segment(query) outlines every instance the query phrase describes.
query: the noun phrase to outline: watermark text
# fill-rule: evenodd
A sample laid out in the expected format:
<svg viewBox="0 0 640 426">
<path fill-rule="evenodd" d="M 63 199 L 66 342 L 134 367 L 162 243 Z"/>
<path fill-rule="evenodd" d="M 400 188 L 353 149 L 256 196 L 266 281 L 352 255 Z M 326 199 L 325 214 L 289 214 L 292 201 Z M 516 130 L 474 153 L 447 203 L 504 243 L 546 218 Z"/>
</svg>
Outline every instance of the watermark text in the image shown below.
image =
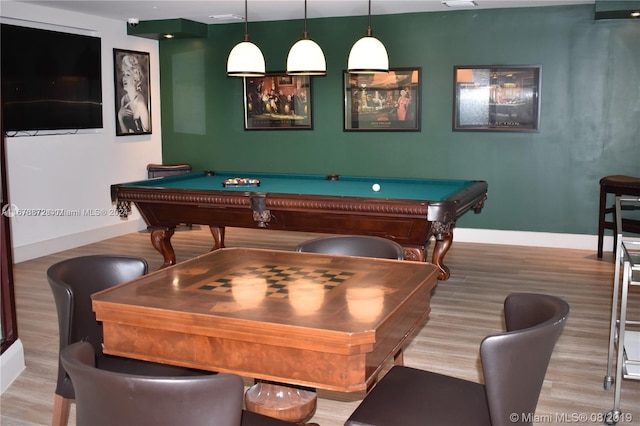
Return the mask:
<svg viewBox="0 0 640 426">
<path fill-rule="evenodd" d="M 117 207 L 96 209 L 77 209 L 55 208 L 21 208 L 13 204 L 2 205 L 1 214 L 7 217 L 103 217 L 107 216 L 116 217 L 120 217 L 122 212 Z"/>
<path fill-rule="evenodd" d="M 633 422 L 633 415 L 629 413 L 612 412 L 598 413 L 569 412 L 544 414 L 532 413 L 510 413 L 509 420 L 514 423 L 524 422 L 524 423 L 545 424 L 579 424 L 583 423 L 616 424 L 621 424 L 625 423 L 630 424 Z"/>
</svg>

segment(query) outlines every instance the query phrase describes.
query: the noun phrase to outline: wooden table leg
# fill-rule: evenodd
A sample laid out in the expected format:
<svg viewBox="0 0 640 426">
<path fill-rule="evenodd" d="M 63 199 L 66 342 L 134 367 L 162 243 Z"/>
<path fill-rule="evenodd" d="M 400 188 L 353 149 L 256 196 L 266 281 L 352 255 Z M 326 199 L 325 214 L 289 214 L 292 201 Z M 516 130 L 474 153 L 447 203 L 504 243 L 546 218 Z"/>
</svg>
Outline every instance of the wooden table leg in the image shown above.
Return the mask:
<svg viewBox="0 0 640 426">
<path fill-rule="evenodd" d="M 225 227 L 221 226 L 210 226 L 210 231 L 214 239 L 214 245 L 211 251 L 226 247 L 225 246 L 224 240 L 225 238 Z"/>
<path fill-rule="evenodd" d="M 161 253 L 164 259 L 164 263 L 161 265 L 160 269 L 176 264 L 176 256 L 170 240 L 175 231 L 175 227 L 171 228 L 153 228 L 151 231 L 151 241 L 154 248 Z"/>
<path fill-rule="evenodd" d="M 436 242 L 433 249 L 432 259 L 432 263 L 438 267 L 441 271 L 438 279 L 443 281 L 449 279 L 450 275 L 450 270 L 443 262 L 444 256 L 448 251 L 452 243 L 453 238 L 453 234 L 452 230 L 454 223 L 433 222 L 432 226 L 434 235 L 436 239 Z"/>
<path fill-rule="evenodd" d="M 433 249 L 432 259 L 432 263 L 440 269 L 440 274 L 438 278 L 441 280 L 447 280 L 450 276 L 450 270 L 443 262 L 444 256 L 448 251 L 452 243 L 452 232 L 447 232 L 449 233 L 436 235 L 436 242 Z M 404 260 L 413 261 L 419 261 L 423 262 L 427 261 L 426 246 L 422 247 L 410 246 L 403 246 L 404 250 Z"/>
<path fill-rule="evenodd" d="M 317 404 L 317 396 L 316 392 L 280 384 L 262 382 L 258 382 L 247 390 L 245 397 L 245 403 L 247 410 L 268 416 L 295 423 L 303 424 L 312 417 L 315 412 Z"/>
</svg>

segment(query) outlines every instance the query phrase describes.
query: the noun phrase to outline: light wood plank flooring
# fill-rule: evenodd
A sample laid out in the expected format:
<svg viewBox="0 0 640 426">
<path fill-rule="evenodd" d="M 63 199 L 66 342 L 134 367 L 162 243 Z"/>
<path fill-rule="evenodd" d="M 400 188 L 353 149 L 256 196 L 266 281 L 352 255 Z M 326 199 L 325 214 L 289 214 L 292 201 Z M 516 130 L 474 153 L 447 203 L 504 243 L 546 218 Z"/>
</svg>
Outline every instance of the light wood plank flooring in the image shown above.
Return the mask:
<svg viewBox="0 0 640 426">
<path fill-rule="evenodd" d="M 448 281 L 439 283 L 433 296 L 430 320 L 410 344 L 405 353 L 405 364 L 476 381 L 480 381 L 478 347 L 483 336 L 502 330 L 501 307 L 505 295 L 517 291 L 550 293 L 564 298 L 571 304 L 571 315 L 551 361 L 538 406 L 536 425 L 569 423 L 572 414 L 585 414 L 590 418 L 611 410 L 613 402 L 613 390 L 603 390 L 603 381 L 606 368 L 613 267 L 611 253 L 598 261 L 594 251 L 553 249 L 455 242 L 445 259 L 453 274 Z M 1 424 L 7 426 L 50 424 L 57 366 L 58 344 L 57 318 L 53 299 L 45 275 L 46 269 L 55 262 L 79 255 L 109 253 L 138 255 L 148 259 L 151 269 L 158 269 L 162 258 L 151 246 L 148 233 L 139 232 L 16 264 L 15 275 L 19 335 L 25 347 L 26 370 L 1 397 Z M 300 242 L 318 234 L 236 229 L 227 229 L 227 245 L 291 250 Z M 320 391 L 317 413 L 312 420 L 323 426 L 342 425 L 363 394 L 345 395 Z M 206 227 L 178 230 L 172 240 L 179 261 L 207 252 L 213 241 Z M 622 409 L 633 416 L 631 424 L 640 425 L 640 381 L 623 380 Z M 637 303 L 631 313 L 638 319 L 640 310 Z M 73 405 L 70 424 L 75 424 L 75 407 Z M 601 424 L 595 420 L 579 424 Z"/>
</svg>

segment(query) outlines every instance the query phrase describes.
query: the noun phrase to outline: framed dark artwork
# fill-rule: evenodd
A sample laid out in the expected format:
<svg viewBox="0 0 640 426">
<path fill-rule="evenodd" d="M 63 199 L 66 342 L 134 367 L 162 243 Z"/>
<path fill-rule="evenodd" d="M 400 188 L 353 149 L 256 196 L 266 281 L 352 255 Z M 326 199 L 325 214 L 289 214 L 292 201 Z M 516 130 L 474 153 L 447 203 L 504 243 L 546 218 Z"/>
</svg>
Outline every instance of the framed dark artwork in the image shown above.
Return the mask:
<svg viewBox="0 0 640 426">
<path fill-rule="evenodd" d="M 117 49 L 113 48 L 114 64 L 115 100 L 116 124 L 116 136 L 126 136 L 152 133 L 151 112 L 150 69 L 150 62 L 149 53 Z"/>
<path fill-rule="evenodd" d="M 421 115 L 421 68 L 392 68 L 388 73 L 362 74 L 344 72 L 343 80 L 344 84 L 344 131 L 420 131 Z"/>
<path fill-rule="evenodd" d="M 279 76 L 279 80 L 278 84 L 281 86 L 289 86 L 293 84 L 293 77 L 289 75 L 285 75 L 280 77 Z"/>
<path fill-rule="evenodd" d="M 283 130 L 290 129 L 306 130 L 313 129 L 311 93 L 311 80 L 309 76 L 291 76 L 282 71 L 275 73 L 268 73 L 263 77 L 256 77 L 244 78 L 244 104 L 245 130 Z"/>
<path fill-rule="evenodd" d="M 539 131 L 540 90 L 541 84 L 541 66 L 455 66 L 454 71 L 454 96 L 453 131 L 480 131 L 535 132 Z"/>
</svg>

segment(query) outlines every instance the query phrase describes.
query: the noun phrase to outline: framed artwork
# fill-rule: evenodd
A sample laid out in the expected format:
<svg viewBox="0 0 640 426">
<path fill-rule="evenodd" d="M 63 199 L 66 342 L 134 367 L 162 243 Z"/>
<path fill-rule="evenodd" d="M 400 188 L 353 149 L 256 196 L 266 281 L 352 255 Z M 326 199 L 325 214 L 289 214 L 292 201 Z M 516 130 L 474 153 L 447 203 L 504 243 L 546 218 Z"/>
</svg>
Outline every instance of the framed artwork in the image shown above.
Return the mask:
<svg viewBox="0 0 640 426">
<path fill-rule="evenodd" d="M 254 77 L 244 78 L 244 106 L 245 130 L 284 130 L 289 129 L 308 130 L 313 128 L 312 123 L 311 80 L 309 76 L 291 76 L 282 71 L 275 73 L 268 73 L 262 77 Z"/>
<path fill-rule="evenodd" d="M 388 73 L 362 74 L 344 72 L 343 80 L 344 84 L 344 131 L 420 131 L 421 115 L 421 68 L 392 68 Z"/>
<path fill-rule="evenodd" d="M 279 78 L 279 82 L 278 82 L 280 86 L 289 86 L 293 84 L 293 77 L 289 75 L 284 75 Z"/>
<path fill-rule="evenodd" d="M 455 66 L 454 71 L 454 96 L 453 131 L 480 131 L 535 132 L 539 131 L 540 88 L 541 82 L 541 66 Z"/>
<path fill-rule="evenodd" d="M 117 49 L 113 48 L 114 62 L 115 102 L 116 124 L 116 136 L 126 136 L 152 133 L 151 116 L 150 69 L 149 53 Z"/>
</svg>

